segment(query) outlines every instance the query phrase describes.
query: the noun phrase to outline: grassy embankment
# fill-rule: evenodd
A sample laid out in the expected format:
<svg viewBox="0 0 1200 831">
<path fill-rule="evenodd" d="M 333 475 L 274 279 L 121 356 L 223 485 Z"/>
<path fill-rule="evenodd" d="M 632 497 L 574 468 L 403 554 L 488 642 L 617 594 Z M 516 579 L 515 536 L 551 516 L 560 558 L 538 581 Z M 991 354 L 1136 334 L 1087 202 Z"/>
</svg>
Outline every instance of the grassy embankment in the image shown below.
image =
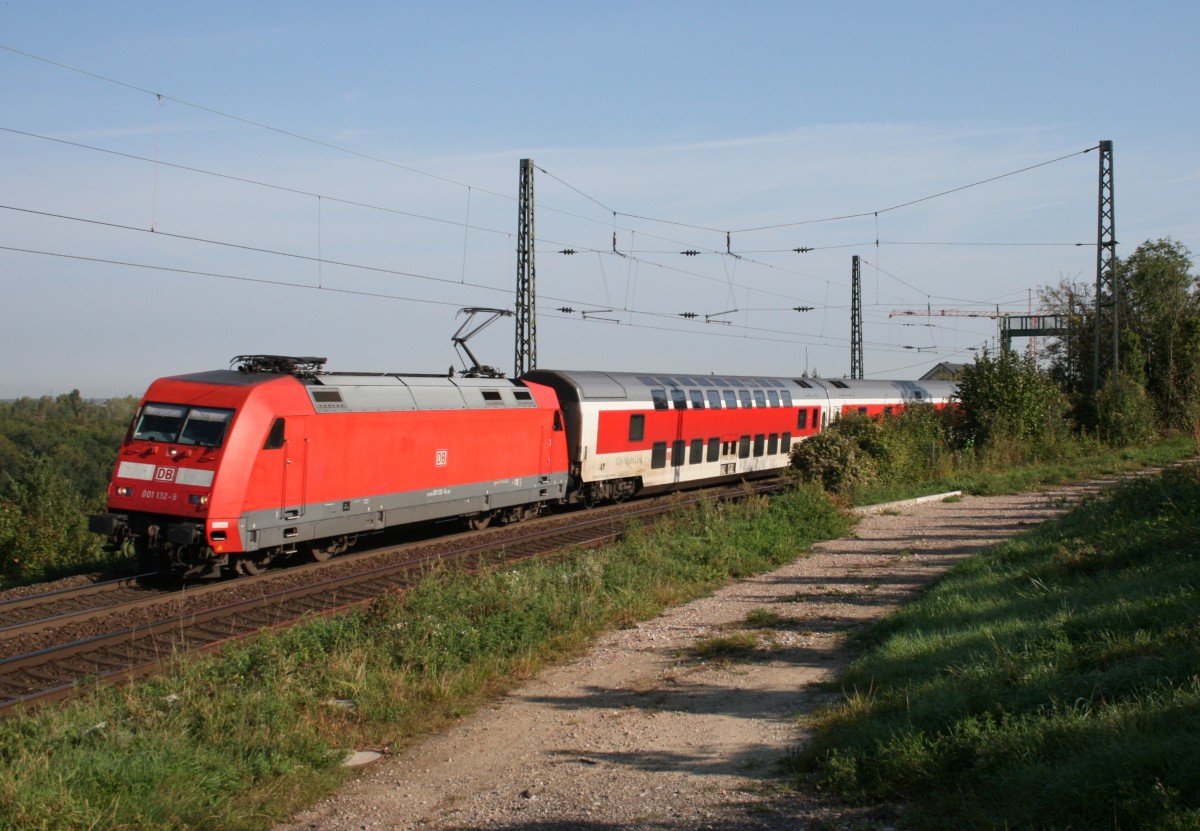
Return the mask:
<svg viewBox="0 0 1200 831">
<path fill-rule="evenodd" d="M 999 442 L 975 455 L 942 453 L 920 476 L 871 483 L 854 489 L 850 497 L 855 504 L 872 504 L 955 490 L 977 495 L 991 495 L 1031 490 L 1082 479 L 1167 464 L 1194 455 L 1200 445 L 1200 438 L 1177 435 L 1143 447 L 1109 448 L 1091 441 L 1078 439 L 1035 451 L 1031 462 L 1029 449 L 1006 441 Z"/>
<path fill-rule="evenodd" d="M 1195 466 L 1135 481 L 956 568 L 921 599 L 889 617 L 865 639 L 869 647 L 839 684 L 847 693 L 844 703 L 812 718 L 817 740 L 793 759 L 801 779 L 848 798 L 901 805 L 904 828 L 1200 828 L 1200 468 Z"/>
<path fill-rule="evenodd" d="M 634 533 L 620 545 L 553 563 L 531 563 L 479 576 L 437 571 L 409 595 L 381 599 L 370 608 L 332 620 L 317 620 L 201 660 L 184 660 L 159 679 L 123 688 L 101 688 L 66 706 L 0 720 L 0 829 L 258 829 L 331 790 L 349 774 L 337 765 L 348 748 L 398 746 L 472 709 L 479 701 L 525 678 L 547 662 L 571 654 L 602 629 L 623 625 L 702 594 L 730 579 L 765 570 L 795 557 L 811 541 L 841 534 L 848 525 L 825 495 L 805 487 L 784 497 L 729 506 L 706 505 L 687 511 L 649 535 Z M 1111 459 L 1031 475 L 1037 482 L 1090 474 L 1118 463 Z M 1132 468 L 1150 457 L 1123 461 Z M 1177 445 L 1175 456 L 1191 451 Z"/>
<path fill-rule="evenodd" d="M 849 523 L 821 492 L 807 487 L 776 499 L 752 498 L 739 505 L 704 504 L 660 525 L 651 535 L 634 532 L 622 543 L 557 562 L 528 563 L 479 576 L 433 572 L 418 589 L 333 620 L 316 620 L 207 659 L 183 661 L 163 678 L 122 689 L 101 689 L 63 708 L 0 720 L 0 829 L 258 829 L 337 785 L 348 774 L 337 765 L 349 748 L 399 745 L 469 710 L 482 699 L 532 674 L 540 665 L 573 652 L 602 629 L 624 625 L 702 594 L 732 578 L 759 572 L 795 558 L 811 541 L 844 533 Z"/>
</svg>

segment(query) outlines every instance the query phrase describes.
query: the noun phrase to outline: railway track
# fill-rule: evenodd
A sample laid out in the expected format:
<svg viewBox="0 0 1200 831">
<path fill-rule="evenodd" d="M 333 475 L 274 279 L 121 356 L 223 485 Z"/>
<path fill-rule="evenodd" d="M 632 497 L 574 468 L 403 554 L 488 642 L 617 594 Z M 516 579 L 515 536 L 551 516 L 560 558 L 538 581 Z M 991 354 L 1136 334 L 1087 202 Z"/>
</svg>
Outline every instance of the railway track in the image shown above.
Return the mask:
<svg viewBox="0 0 1200 831">
<path fill-rule="evenodd" d="M 144 602 L 152 595 L 161 595 L 171 589 L 154 585 L 153 580 L 167 576 L 159 573 L 147 573 L 106 580 L 0 601 L 0 650 L 3 650 L 2 642 L 16 637 L 25 632 L 42 628 L 56 622 L 64 623 L 94 614 L 107 612 Z"/>
<path fill-rule="evenodd" d="M 89 684 L 153 674 L 167 659 L 184 653 L 209 649 L 314 615 L 330 615 L 370 601 L 388 591 L 404 590 L 434 561 L 452 561 L 464 567 L 499 565 L 570 549 L 602 545 L 621 537 L 632 519 L 648 525 L 680 506 L 704 499 L 734 499 L 748 492 L 741 487 L 644 501 L 594 512 L 559 515 L 542 527 L 520 526 L 405 546 L 219 584 L 136 597 L 137 589 L 129 585 L 91 586 L 72 595 L 65 591 L 23 598 L 9 610 L 23 619 L 0 629 L 0 647 L 7 643 L 35 644 L 34 648 L 12 651 L 0 660 L 0 713 L 34 703 L 48 703 L 70 697 Z M 86 623 L 92 634 L 72 638 L 68 635 Z M 775 482 L 756 485 L 756 492 L 779 487 Z M 80 609 L 61 611 L 63 602 L 81 604 Z M 31 621 L 38 608 L 48 616 Z M 0 623 L 5 619 L 5 604 L 0 606 Z"/>
</svg>

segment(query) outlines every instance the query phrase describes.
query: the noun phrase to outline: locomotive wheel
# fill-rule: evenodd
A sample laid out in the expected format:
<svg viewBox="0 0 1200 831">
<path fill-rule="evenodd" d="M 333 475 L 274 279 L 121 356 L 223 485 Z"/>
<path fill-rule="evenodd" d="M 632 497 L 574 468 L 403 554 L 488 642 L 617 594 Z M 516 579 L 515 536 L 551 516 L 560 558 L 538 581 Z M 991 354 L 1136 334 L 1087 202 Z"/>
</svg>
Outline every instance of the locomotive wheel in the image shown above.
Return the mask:
<svg viewBox="0 0 1200 831">
<path fill-rule="evenodd" d="M 319 563 L 323 563 L 331 557 L 340 554 L 351 546 L 345 536 L 334 539 L 325 540 L 325 544 L 314 543 L 308 547 L 308 554 Z"/>
<path fill-rule="evenodd" d="M 251 576 L 259 575 L 264 572 L 266 567 L 264 563 L 258 562 L 249 558 L 239 561 L 238 568 L 245 574 Z"/>
<path fill-rule="evenodd" d="M 265 571 L 274 558 L 272 554 L 269 553 L 259 557 L 245 557 L 238 560 L 235 567 L 236 570 L 246 575 L 253 576 L 261 574 Z"/>
<path fill-rule="evenodd" d="M 476 517 L 473 517 L 467 520 L 468 527 L 472 530 L 478 531 L 487 528 L 490 524 L 492 518 L 492 514 L 483 514 Z"/>
</svg>

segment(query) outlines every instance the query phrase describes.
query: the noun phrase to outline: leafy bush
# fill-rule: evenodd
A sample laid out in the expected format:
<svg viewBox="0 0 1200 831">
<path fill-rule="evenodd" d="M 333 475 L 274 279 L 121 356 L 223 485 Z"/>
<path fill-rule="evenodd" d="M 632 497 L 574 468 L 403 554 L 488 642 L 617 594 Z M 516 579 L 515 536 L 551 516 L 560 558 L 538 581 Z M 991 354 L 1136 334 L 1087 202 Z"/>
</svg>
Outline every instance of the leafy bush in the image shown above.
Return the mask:
<svg viewBox="0 0 1200 831">
<path fill-rule="evenodd" d="M 1066 398 L 1037 365 L 1033 358 L 1008 351 L 993 358 L 986 350 L 974 363 L 963 367 L 955 395 L 961 406 L 962 422 L 960 439 L 963 444 L 983 445 L 1002 436 L 1011 438 L 1023 443 L 1048 439 L 1054 440 L 1068 433 L 1065 417 L 1067 409 Z"/>
<path fill-rule="evenodd" d="M 80 496 L 70 482 L 57 473 L 49 460 L 26 455 L 12 472 L 0 473 L 0 578 L 13 579 L 44 576 L 63 572 L 101 559 L 101 538 L 88 532 L 86 515 L 97 505 Z"/>
<path fill-rule="evenodd" d="M 845 494 L 854 488 L 874 481 L 878 475 L 877 466 L 871 454 L 862 448 L 853 433 L 858 432 L 858 438 L 872 438 L 869 433 L 872 423 L 867 417 L 854 415 L 839 419 L 828 429 L 792 448 L 791 466 L 799 471 L 800 477 L 805 482 L 820 484 L 826 491 Z"/>
<path fill-rule="evenodd" d="M 1153 439 L 1155 432 L 1155 415 L 1154 406 L 1142 385 L 1122 372 L 1118 377 L 1109 379 L 1097 395 L 1095 415 L 1097 434 L 1100 439 L 1112 446 L 1121 447 L 1145 443 Z"/>
<path fill-rule="evenodd" d="M 38 579 L 102 563 L 101 539 L 87 531 L 87 515 L 101 508 L 117 449 L 138 401 L 133 397 L 96 402 L 83 399 L 77 390 L 56 397 L 26 398 L 0 404 L 0 581 Z"/>
</svg>

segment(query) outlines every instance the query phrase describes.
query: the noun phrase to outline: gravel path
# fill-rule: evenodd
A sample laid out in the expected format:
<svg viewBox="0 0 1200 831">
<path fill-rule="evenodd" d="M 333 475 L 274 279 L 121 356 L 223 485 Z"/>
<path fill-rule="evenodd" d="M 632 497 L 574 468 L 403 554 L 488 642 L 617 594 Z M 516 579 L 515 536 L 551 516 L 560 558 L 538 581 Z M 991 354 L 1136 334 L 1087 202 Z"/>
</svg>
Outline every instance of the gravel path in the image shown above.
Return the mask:
<svg viewBox="0 0 1200 831">
<path fill-rule="evenodd" d="M 819 544 L 811 553 L 771 573 L 743 581 L 630 629 L 605 634 L 583 659 L 549 669 L 533 681 L 440 734 L 426 738 L 397 757 L 380 760 L 333 797 L 296 816 L 277 831 L 363 831 L 367 829 L 592 829 L 887 829 L 885 815 L 834 805 L 814 794 L 781 792 L 778 761 L 804 738 L 793 718 L 829 698 L 819 687 L 851 658 L 846 637 L 900 605 L 958 561 L 1060 513 L 1071 503 L 1100 487 L 1093 483 L 1032 494 L 926 502 L 865 514 L 852 537 Z M 738 634 L 756 637 L 758 646 L 732 658 L 701 660 L 693 648 L 707 639 Z M 764 630 L 747 623 L 748 612 L 771 609 L 780 620 Z"/>
</svg>

